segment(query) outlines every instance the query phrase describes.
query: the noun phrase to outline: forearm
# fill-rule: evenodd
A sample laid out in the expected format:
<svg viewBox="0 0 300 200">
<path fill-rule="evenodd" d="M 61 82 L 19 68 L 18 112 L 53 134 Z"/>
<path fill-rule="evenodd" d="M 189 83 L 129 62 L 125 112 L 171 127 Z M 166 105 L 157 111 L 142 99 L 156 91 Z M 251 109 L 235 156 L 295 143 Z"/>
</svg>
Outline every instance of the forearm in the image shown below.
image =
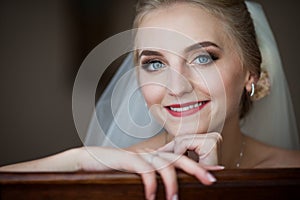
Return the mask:
<svg viewBox="0 0 300 200">
<path fill-rule="evenodd" d="M 38 172 L 45 171 L 75 171 L 80 169 L 80 167 L 78 164 L 78 158 L 81 151 L 81 148 L 74 148 L 76 149 L 71 149 L 54 155 L 39 159 L 25 162 L 18 163 L 0 167 L 0 171 L 16 171 L 20 172 L 31 171 L 40 171 Z"/>
</svg>

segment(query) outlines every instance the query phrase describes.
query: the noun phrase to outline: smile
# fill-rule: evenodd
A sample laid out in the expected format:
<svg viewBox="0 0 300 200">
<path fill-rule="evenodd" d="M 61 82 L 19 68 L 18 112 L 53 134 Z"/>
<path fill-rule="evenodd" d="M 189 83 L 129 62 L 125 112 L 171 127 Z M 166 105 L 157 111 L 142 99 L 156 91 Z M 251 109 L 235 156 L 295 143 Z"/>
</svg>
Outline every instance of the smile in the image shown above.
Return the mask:
<svg viewBox="0 0 300 200">
<path fill-rule="evenodd" d="M 176 104 L 168 106 L 165 106 L 165 107 L 170 114 L 176 117 L 182 117 L 191 115 L 201 110 L 209 101 L 201 101 L 199 102 L 193 102 L 182 104 Z"/>
</svg>

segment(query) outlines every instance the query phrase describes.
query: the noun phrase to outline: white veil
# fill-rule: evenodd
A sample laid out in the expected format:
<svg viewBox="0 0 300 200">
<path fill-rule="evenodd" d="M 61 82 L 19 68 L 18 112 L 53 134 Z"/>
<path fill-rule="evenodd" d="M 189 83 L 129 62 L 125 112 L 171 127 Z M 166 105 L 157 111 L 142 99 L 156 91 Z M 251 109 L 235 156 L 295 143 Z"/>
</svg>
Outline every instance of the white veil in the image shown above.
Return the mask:
<svg viewBox="0 0 300 200">
<path fill-rule="evenodd" d="M 153 120 L 149 113 L 142 95 L 138 89 L 138 83 L 134 71 L 133 56 L 130 52 L 96 104 L 96 110 L 91 119 L 84 144 L 88 145 L 105 146 L 126 147 L 142 141 L 159 133 L 163 128 Z M 241 122 L 242 130 L 248 135 L 266 143 L 277 146 L 290 149 L 299 149 L 299 137 L 294 112 L 288 87 L 285 77 L 280 57 L 274 37 L 264 14 L 263 10 L 259 4 L 251 2 L 246 2 L 249 11 L 253 19 L 263 60 L 262 67 L 268 71 L 271 83 L 271 93 L 262 99 L 254 102 L 253 108 L 247 117 Z M 97 124 L 98 122 L 106 135 L 97 132 Z"/>
<path fill-rule="evenodd" d="M 290 149 L 299 149 L 299 137 L 292 103 L 288 87 L 277 46 L 276 42 L 263 10 L 259 4 L 255 3 L 246 2 L 249 11 L 252 17 L 255 27 L 258 42 L 262 57 L 262 69 L 265 69 L 269 74 L 271 85 L 271 93 L 267 96 L 259 100 L 254 102 L 253 107 L 251 111 L 244 120 L 242 124 L 242 129 L 244 133 L 268 144 Z"/>
<path fill-rule="evenodd" d="M 85 145 L 108 146 L 112 146 L 124 148 L 149 138 L 160 132 L 162 128 L 153 118 L 148 110 L 143 97 L 139 89 L 133 62 L 133 53 L 129 53 L 103 93 L 98 101 L 96 108 L 91 120 L 86 138 Z M 97 124 L 98 122 L 106 135 L 105 136 L 97 131 Z M 145 125 L 149 125 L 146 128 Z M 104 119 L 106 120 L 99 120 Z"/>
</svg>

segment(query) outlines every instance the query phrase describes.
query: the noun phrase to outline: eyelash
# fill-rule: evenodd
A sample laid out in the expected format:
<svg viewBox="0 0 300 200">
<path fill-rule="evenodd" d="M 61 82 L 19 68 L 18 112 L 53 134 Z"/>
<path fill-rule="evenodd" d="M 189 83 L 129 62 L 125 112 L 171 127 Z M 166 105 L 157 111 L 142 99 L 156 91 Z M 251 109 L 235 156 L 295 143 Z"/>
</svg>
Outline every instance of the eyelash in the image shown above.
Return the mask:
<svg viewBox="0 0 300 200">
<path fill-rule="evenodd" d="M 201 65 L 203 66 L 208 65 L 215 61 L 219 59 L 217 55 L 216 57 L 216 55 L 212 53 L 208 53 L 208 54 L 199 55 L 190 63 L 197 65 Z M 200 58 L 206 58 L 208 61 L 205 63 L 195 63 L 196 60 Z"/>
<path fill-rule="evenodd" d="M 141 63 L 143 64 L 141 65 L 144 70 L 151 72 L 157 71 L 165 67 L 165 64 L 159 60 L 157 59 L 149 59 L 151 60 L 147 60 Z M 163 67 L 157 68 L 153 65 L 156 64 L 158 63 Z M 153 67 L 152 68 L 152 69 L 149 68 Z"/>
<path fill-rule="evenodd" d="M 190 64 L 206 66 L 219 59 L 220 58 L 213 53 L 209 53 L 207 54 L 198 55 Z M 141 65 L 143 69 L 149 72 L 154 72 L 159 70 L 165 67 L 165 64 L 163 62 L 158 59 L 149 59 L 142 62 Z M 205 63 L 195 63 L 196 59 L 200 58 L 204 58 L 203 57 L 209 60 Z M 156 66 L 153 65 L 158 63 L 159 65 L 160 63 L 160 67 Z M 151 68 L 153 69 L 150 69 Z"/>
</svg>

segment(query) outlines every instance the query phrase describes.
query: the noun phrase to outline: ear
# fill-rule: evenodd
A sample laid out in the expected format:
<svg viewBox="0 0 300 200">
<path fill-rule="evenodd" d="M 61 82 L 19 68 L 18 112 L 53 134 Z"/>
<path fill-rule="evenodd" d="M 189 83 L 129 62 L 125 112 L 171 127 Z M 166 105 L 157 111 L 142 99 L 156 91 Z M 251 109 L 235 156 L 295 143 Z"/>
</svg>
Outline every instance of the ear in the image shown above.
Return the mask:
<svg viewBox="0 0 300 200">
<path fill-rule="evenodd" d="M 256 83 L 258 79 L 257 80 L 257 75 L 255 73 L 248 71 L 247 72 L 247 73 L 245 77 L 245 89 L 249 92 L 251 92 L 252 89 L 251 86 L 253 82 L 255 84 Z"/>
</svg>

